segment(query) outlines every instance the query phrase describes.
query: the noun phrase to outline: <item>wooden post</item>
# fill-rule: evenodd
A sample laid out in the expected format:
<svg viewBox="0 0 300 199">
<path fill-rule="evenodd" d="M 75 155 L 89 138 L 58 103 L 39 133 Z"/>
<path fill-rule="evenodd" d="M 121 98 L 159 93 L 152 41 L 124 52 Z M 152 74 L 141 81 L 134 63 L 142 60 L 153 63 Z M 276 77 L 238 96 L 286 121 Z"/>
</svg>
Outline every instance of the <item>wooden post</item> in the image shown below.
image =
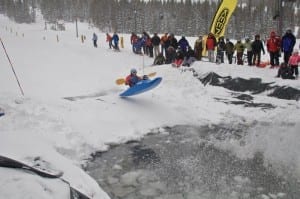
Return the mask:
<svg viewBox="0 0 300 199">
<path fill-rule="evenodd" d="M 57 42 L 59 42 L 59 38 L 57 34 L 56 36 Z"/>
<path fill-rule="evenodd" d="M 124 39 L 122 35 L 120 39 L 121 48 L 124 48 Z"/>
</svg>

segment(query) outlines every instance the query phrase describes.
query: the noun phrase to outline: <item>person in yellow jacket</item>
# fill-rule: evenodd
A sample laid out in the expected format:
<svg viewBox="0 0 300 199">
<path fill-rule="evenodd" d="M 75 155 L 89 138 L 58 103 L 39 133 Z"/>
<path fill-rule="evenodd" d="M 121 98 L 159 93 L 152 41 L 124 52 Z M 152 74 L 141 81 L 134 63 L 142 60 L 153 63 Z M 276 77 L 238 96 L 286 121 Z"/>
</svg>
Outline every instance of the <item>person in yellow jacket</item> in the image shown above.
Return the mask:
<svg viewBox="0 0 300 199">
<path fill-rule="evenodd" d="M 237 60 L 237 64 L 239 65 L 243 65 L 243 55 L 245 47 L 245 45 L 240 41 L 242 40 L 238 40 L 234 47 L 234 51 L 236 51 Z"/>
</svg>

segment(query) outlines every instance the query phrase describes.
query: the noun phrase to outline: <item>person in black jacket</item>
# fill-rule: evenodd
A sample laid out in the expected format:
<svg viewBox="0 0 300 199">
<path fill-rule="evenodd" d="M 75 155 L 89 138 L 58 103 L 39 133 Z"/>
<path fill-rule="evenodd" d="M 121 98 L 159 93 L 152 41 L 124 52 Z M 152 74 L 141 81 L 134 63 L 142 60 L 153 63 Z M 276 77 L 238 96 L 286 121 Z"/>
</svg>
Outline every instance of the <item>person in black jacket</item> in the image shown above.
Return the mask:
<svg viewBox="0 0 300 199">
<path fill-rule="evenodd" d="M 176 51 L 173 46 L 169 46 L 166 52 L 166 59 L 165 64 L 170 64 L 175 61 L 176 55 Z"/>
<path fill-rule="evenodd" d="M 178 47 L 178 42 L 176 38 L 173 33 L 171 35 L 170 33 L 169 40 L 169 45 L 172 46 L 176 51 Z"/>
<path fill-rule="evenodd" d="M 160 37 L 156 34 L 158 33 L 154 33 L 154 35 L 151 39 L 152 45 L 153 45 L 154 53 L 154 58 L 156 58 L 160 52 L 159 46 L 160 44 Z"/>
<path fill-rule="evenodd" d="M 279 67 L 277 77 L 281 77 L 283 79 L 295 79 L 295 76 L 293 76 L 293 72 L 290 66 L 289 67 L 287 63 L 283 63 L 280 65 L 280 69 Z"/>
<path fill-rule="evenodd" d="M 232 64 L 232 60 L 234 52 L 234 45 L 227 37 L 225 45 L 225 51 L 229 64 Z"/>
<path fill-rule="evenodd" d="M 221 36 L 218 41 L 217 44 L 217 51 L 216 62 L 217 64 L 224 63 L 224 55 L 225 49 L 226 51 L 224 38 L 225 37 Z"/>
<path fill-rule="evenodd" d="M 262 41 L 260 39 L 260 35 L 256 34 L 258 35 L 255 35 L 255 39 L 252 44 L 251 47 L 252 45 L 253 57 L 253 61 L 252 63 L 257 65 L 255 66 L 260 66 L 261 57 L 261 53 L 262 51 L 264 55 L 265 53 L 265 52 Z"/>
</svg>

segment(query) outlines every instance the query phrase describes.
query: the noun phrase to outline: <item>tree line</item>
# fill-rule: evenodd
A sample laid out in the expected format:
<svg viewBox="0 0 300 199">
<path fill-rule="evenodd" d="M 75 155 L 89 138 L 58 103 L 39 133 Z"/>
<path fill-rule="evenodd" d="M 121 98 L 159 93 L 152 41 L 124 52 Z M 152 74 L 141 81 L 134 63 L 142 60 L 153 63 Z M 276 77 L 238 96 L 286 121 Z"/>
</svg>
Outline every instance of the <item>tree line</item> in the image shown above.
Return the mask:
<svg viewBox="0 0 300 199">
<path fill-rule="evenodd" d="M 72 22 L 76 20 L 85 21 L 105 32 L 117 32 L 128 33 L 135 32 L 139 34 L 145 31 L 152 33 L 163 33 L 168 32 L 177 35 L 196 36 L 206 34 L 209 32 L 210 25 L 219 4 L 220 0 L 206 0 L 202 1 L 182 0 L 150 0 L 146 1 L 136 0 L 13 0 L 0 0 L 0 13 L 6 15 L 10 18 L 19 23 L 31 23 L 35 22 L 37 15 L 42 14 L 43 18 L 49 23 L 61 20 Z M 275 14 L 278 14 L 278 6 L 275 5 L 275 0 L 240 0 L 236 9 L 227 27 L 226 36 L 232 38 L 242 38 L 248 36 L 252 36 L 257 33 L 269 35 L 270 30 L 276 30 L 278 23 L 278 19 Z M 300 1 L 290 2 L 286 1 L 282 7 L 281 14 L 283 21 L 283 29 L 292 28 L 300 24 L 300 12 L 296 12 L 300 7 Z M 300 33 L 297 33 L 298 38 Z"/>
</svg>

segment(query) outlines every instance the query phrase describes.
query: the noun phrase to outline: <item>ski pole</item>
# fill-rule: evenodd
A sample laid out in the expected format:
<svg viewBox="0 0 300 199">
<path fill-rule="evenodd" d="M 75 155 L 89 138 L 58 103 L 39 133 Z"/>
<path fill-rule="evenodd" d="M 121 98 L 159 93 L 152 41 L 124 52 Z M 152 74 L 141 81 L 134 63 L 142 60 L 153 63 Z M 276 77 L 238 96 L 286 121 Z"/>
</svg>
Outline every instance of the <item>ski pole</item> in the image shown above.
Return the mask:
<svg viewBox="0 0 300 199">
<path fill-rule="evenodd" d="M 144 64 L 145 66 L 144 61 L 144 54 L 143 52 L 142 63 L 143 67 L 142 70 L 144 76 Z"/>
<path fill-rule="evenodd" d="M 24 97 L 24 93 L 19 81 L 13 66 L 11 61 L 9 57 L 3 42 L 1 38 L 0 39 L 1 43 L 5 52 L 7 58 L 9 62 L 13 72 L 16 79 L 21 92 Z"/>
</svg>

